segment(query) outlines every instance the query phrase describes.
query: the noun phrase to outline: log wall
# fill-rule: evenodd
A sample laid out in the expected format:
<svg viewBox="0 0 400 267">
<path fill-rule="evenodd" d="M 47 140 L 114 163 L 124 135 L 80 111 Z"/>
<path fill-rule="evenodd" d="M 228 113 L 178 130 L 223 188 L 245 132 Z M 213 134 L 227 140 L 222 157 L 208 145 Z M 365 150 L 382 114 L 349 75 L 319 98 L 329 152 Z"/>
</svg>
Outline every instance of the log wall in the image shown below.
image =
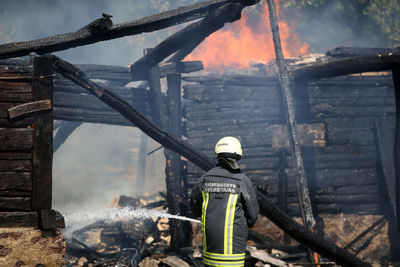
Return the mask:
<svg viewBox="0 0 400 267">
<path fill-rule="evenodd" d="M 314 145 L 303 144 L 303 155 L 312 202 L 317 212 L 340 213 L 357 213 L 378 214 L 382 212 L 380 202 L 382 198 L 379 192 L 378 179 L 386 179 L 377 175 L 377 163 L 383 163 L 384 172 L 389 175 L 393 170 L 393 161 L 377 158 L 377 148 L 393 152 L 393 143 L 388 138 L 393 137 L 395 111 L 392 80 L 390 75 L 376 76 L 345 76 L 298 82 L 294 84 L 297 118 L 298 124 L 318 125 L 322 123 L 323 127 L 309 127 L 308 135 L 314 136 Z M 237 76 L 211 76 L 185 77 L 187 83 L 184 87 L 184 106 L 185 123 L 188 139 L 212 158 L 215 144 L 222 136 L 231 135 L 238 137 L 242 141 L 244 156 L 241 162 L 246 165 L 244 172 L 257 184 L 269 184 L 269 197 L 278 202 L 279 190 L 279 172 L 283 168 L 288 178 L 286 192 L 287 213 L 298 216 L 299 210 L 295 179 L 293 174 L 291 152 L 286 148 L 286 158 L 279 157 L 280 144 L 274 140 L 283 135 L 273 129 L 286 126 L 282 115 L 283 111 L 278 89 L 278 81 L 274 78 L 235 75 Z M 201 169 L 188 162 L 188 183 L 193 185 L 202 173 Z M 375 126 L 380 134 L 376 135 Z"/>
<path fill-rule="evenodd" d="M 10 119 L 9 109 L 27 103 L 43 100 L 52 100 L 53 86 L 53 79 L 50 59 L 45 57 L 32 57 L 31 65 L 21 66 L 0 66 L 0 227 L 33 227 L 45 229 L 52 229 L 63 226 L 63 220 L 60 215 L 51 209 L 52 155 L 53 120 L 53 110 L 49 109 L 32 112 L 25 108 L 23 115 Z"/>
</svg>

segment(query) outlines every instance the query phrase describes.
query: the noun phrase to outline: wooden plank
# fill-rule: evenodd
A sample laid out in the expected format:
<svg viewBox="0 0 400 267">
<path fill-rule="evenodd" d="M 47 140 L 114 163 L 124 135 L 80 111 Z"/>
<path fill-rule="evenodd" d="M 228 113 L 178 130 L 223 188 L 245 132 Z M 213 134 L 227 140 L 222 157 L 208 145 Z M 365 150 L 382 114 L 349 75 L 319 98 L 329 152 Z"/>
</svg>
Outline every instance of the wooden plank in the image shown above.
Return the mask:
<svg viewBox="0 0 400 267">
<path fill-rule="evenodd" d="M 27 159 L 31 159 L 32 157 L 32 155 L 30 151 L 24 152 L 26 151 L 10 151 L 8 152 L 0 151 L 0 159 L 17 160 Z"/>
<path fill-rule="evenodd" d="M 17 119 L 1 118 L 0 116 L 0 127 L 13 128 L 22 128 L 33 127 L 34 120 L 33 117 L 23 118 L 22 120 L 21 118 Z"/>
<path fill-rule="evenodd" d="M 11 82 L 9 78 L 10 77 L 4 77 L 1 73 L 0 75 L 0 91 L 4 92 L 23 93 L 31 93 L 32 91 L 30 82 L 29 82 L 23 81 L 25 82 L 17 81 Z M 30 79 L 32 78 L 30 77 L 26 77 Z"/>
<path fill-rule="evenodd" d="M 33 133 L 32 129 L 28 128 L 0 128 L 0 150 L 4 151 L 9 150 L 28 150 L 32 149 L 33 141 Z"/>
<path fill-rule="evenodd" d="M 14 190 L 0 190 L 0 196 L 5 197 L 21 197 L 30 198 L 30 200 L 32 196 L 32 192 L 30 191 L 24 191 L 18 190 L 12 189 Z"/>
<path fill-rule="evenodd" d="M 10 119 L 11 118 L 12 119 L 28 114 L 41 111 L 48 110 L 52 108 L 51 102 L 48 98 L 47 100 L 41 100 L 33 102 L 25 103 L 8 109 Z"/>
<path fill-rule="evenodd" d="M 30 211 L 31 209 L 31 200 L 30 198 L 18 197 L 0 197 L 0 210 L 13 210 L 13 211 L 17 210 L 26 211 Z"/>
<path fill-rule="evenodd" d="M 32 190 L 32 177 L 30 172 L 0 172 L 0 190 L 23 190 L 27 191 Z"/>
<path fill-rule="evenodd" d="M 94 110 L 105 110 L 114 113 L 118 113 L 93 95 L 83 95 L 71 93 L 63 92 L 58 92 L 58 91 L 54 93 L 54 108 L 69 108 L 73 109 Z M 147 95 L 145 94 L 138 95 L 134 94 L 133 97 L 133 101 L 127 101 L 133 106 L 142 112 L 149 112 L 149 109 L 147 101 Z M 128 94 L 124 99 L 128 100 Z M 132 95 L 129 95 L 129 98 L 132 98 Z"/>
<path fill-rule="evenodd" d="M 33 100 L 32 93 L 16 93 L 8 91 L 0 91 L 0 98 L 2 102 L 29 102 Z"/>
<path fill-rule="evenodd" d="M 52 192 L 52 170 L 53 142 L 53 112 L 51 109 L 35 115 L 34 130 L 34 145 L 33 156 L 32 179 L 32 210 L 42 210 L 51 208 Z M 32 57 L 33 69 L 33 73 L 32 86 L 34 101 L 44 100 L 48 100 L 52 101 L 53 97 L 53 92 L 52 65 L 53 61 L 51 57 L 39 56 Z"/>
<path fill-rule="evenodd" d="M 38 228 L 39 224 L 39 219 L 38 212 L 0 212 L 0 227 L 33 227 Z"/>
<path fill-rule="evenodd" d="M 0 160 L 0 172 L 30 172 L 32 169 L 32 161 L 30 160 Z"/>
</svg>

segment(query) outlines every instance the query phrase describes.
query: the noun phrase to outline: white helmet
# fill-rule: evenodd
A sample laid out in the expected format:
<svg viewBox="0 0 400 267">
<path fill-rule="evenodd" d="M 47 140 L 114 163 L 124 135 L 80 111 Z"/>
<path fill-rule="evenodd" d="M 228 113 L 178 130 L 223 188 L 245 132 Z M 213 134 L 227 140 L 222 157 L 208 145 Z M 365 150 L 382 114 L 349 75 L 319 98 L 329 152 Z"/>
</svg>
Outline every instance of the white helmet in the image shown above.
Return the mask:
<svg viewBox="0 0 400 267">
<path fill-rule="evenodd" d="M 242 156 L 242 150 L 241 145 L 238 139 L 234 137 L 228 136 L 220 139 L 217 143 L 215 147 L 215 152 L 217 155 L 220 154 L 225 153 L 234 157 L 236 156 L 240 159 Z"/>
</svg>

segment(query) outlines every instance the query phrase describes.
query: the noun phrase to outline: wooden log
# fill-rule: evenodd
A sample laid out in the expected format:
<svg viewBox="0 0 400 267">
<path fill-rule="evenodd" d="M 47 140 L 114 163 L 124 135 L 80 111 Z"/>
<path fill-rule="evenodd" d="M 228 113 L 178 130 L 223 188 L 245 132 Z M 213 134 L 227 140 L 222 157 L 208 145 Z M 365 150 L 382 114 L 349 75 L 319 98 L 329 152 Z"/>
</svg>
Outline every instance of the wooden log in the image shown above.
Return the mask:
<svg viewBox="0 0 400 267">
<path fill-rule="evenodd" d="M 95 43 L 100 41 L 109 40 L 126 36 L 139 34 L 145 32 L 149 32 L 161 29 L 200 18 L 209 14 L 210 12 L 224 4 L 231 2 L 230 0 L 211 0 L 188 6 L 182 7 L 172 10 L 149 16 L 139 19 L 119 24 L 113 25 L 108 29 L 98 32 L 91 31 L 90 28 L 84 27 L 78 31 L 64 34 L 59 34 L 54 36 L 26 42 L 11 43 L 0 45 L 0 58 L 2 59 L 23 56 L 27 55 L 32 52 L 36 52 L 40 54 L 49 53 L 79 46 Z M 256 2 L 246 1 L 247 4 L 253 4 Z"/>
<path fill-rule="evenodd" d="M 0 212 L 0 227 L 33 227 L 37 228 L 39 223 L 38 212 L 37 212 L 31 211 L 33 212 Z"/>
<path fill-rule="evenodd" d="M 199 76 L 192 75 L 190 76 L 186 76 L 182 78 L 185 81 L 190 82 L 194 82 L 206 85 L 230 85 L 247 86 L 251 86 L 256 88 L 259 87 L 269 87 L 276 88 L 278 85 L 278 79 L 274 76 L 269 77 L 267 76 L 242 75 L 211 75 L 203 76 L 205 75 Z"/>
<path fill-rule="evenodd" d="M 393 48 L 378 48 L 356 47 L 345 47 L 341 46 L 327 51 L 326 54 L 327 56 L 336 57 L 353 57 L 370 55 L 385 54 L 396 52 L 400 52 L 398 48 L 391 49 Z"/>
<path fill-rule="evenodd" d="M 79 109 L 98 111 L 104 110 L 113 113 L 117 113 L 113 109 L 106 105 L 101 101 L 91 95 L 82 95 L 60 92 L 55 92 L 54 99 L 54 108 L 64 108 L 68 109 L 68 108 L 80 110 Z M 138 95 L 137 98 L 135 94 L 134 95 L 135 97 L 133 102 L 129 101 L 132 105 L 142 112 L 148 114 L 150 110 L 146 100 L 148 94 Z M 127 99 L 127 96 L 123 98 Z"/>
<path fill-rule="evenodd" d="M 32 164 L 31 160 L 0 160 L 0 172 L 30 172 L 32 169 Z"/>
<path fill-rule="evenodd" d="M 31 209 L 31 200 L 30 198 L 16 197 L 0 197 L 0 210 L 11 210 L 15 211 L 17 210 L 26 211 L 30 211 Z"/>
<path fill-rule="evenodd" d="M 182 48 L 189 42 L 191 42 L 195 39 L 203 40 L 209 35 L 223 27 L 226 22 L 232 22 L 239 19 L 241 11 L 249 2 L 236 3 L 230 2 L 232 3 L 226 3 L 213 11 L 207 17 L 200 21 L 193 23 L 181 30 L 166 39 L 137 61 L 129 66 L 132 73 L 146 73 L 148 69 L 152 68 L 158 64 L 173 53 Z"/>
<path fill-rule="evenodd" d="M 351 144 L 356 146 L 365 145 L 372 145 L 373 141 L 373 134 L 371 130 L 372 129 L 361 129 L 363 130 L 355 129 L 328 129 L 326 133 L 329 144 L 334 145 L 346 145 Z"/>
<path fill-rule="evenodd" d="M 30 127 L 32 126 L 34 121 L 33 116 L 32 118 L 16 119 L 12 120 L 8 118 L 1 118 L 0 116 L 0 127 L 11 128 L 25 128 Z"/>
<path fill-rule="evenodd" d="M 24 58 L 20 59 L 19 58 L 17 59 L 10 59 L 0 60 L 0 65 L 3 65 L 10 66 L 10 65 L 18 67 L 21 66 L 30 66 L 30 61 L 28 59 Z"/>
<path fill-rule="evenodd" d="M 27 159 L 31 159 L 32 157 L 31 152 L 29 151 L 11 151 L 3 152 L 5 151 L 0 151 L 0 159 L 16 160 Z"/>
<path fill-rule="evenodd" d="M 0 91 L 2 92 L 17 93 L 30 93 L 32 92 L 31 87 L 31 85 L 28 80 L 32 78 L 23 76 L 23 78 L 17 77 L 14 78 L 14 81 L 12 81 L 11 77 L 3 76 L 1 76 L 5 74 L 2 74 L 4 73 L 0 74 Z"/>
<path fill-rule="evenodd" d="M 355 169 L 336 169 L 338 168 L 330 169 L 322 169 L 316 171 L 317 181 L 317 187 L 322 188 L 332 186 L 339 187 L 355 185 L 376 185 L 377 179 L 375 168 L 374 169 L 372 165 L 371 168 Z"/>
<path fill-rule="evenodd" d="M 52 194 L 52 173 L 53 139 L 53 112 L 52 109 L 35 115 L 33 148 L 32 185 L 32 210 L 43 210 L 51 208 Z M 53 100 L 52 58 L 50 57 L 34 56 L 32 60 L 33 69 L 32 88 L 34 99 L 35 101 L 44 100 Z"/>
<path fill-rule="evenodd" d="M 132 81 L 146 80 L 148 79 L 147 75 L 141 76 L 135 73 L 133 78 L 128 67 L 114 66 L 105 65 L 83 64 L 76 64 L 76 67 L 80 69 L 87 74 L 88 78 L 93 79 L 101 79 L 126 84 Z M 159 68 L 160 78 L 165 78 L 168 74 L 177 73 L 188 73 L 198 71 L 203 69 L 203 65 L 201 61 L 184 61 L 177 63 L 173 62 L 165 63 L 160 63 Z M 68 83 L 61 75 L 55 75 L 55 84 L 61 84 Z"/>
<path fill-rule="evenodd" d="M 26 128 L 0 128 L 0 150 L 4 151 L 11 150 L 29 150 L 32 148 L 33 144 L 33 133 L 32 129 Z"/>
<path fill-rule="evenodd" d="M 93 111 L 88 111 L 82 114 L 78 114 L 71 109 L 54 108 L 54 118 L 58 120 L 75 121 L 82 122 L 97 123 L 115 125 L 125 126 L 132 125 L 130 121 L 125 118 L 119 115 L 108 114 L 104 114 L 100 115 L 96 113 L 92 113 L 93 115 L 88 114 Z"/>
<path fill-rule="evenodd" d="M 32 190 L 32 178 L 31 173 L 27 172 L 0 172 L 0 190 L 21 190 L 28 191 Z"/>
<path fill-rule="evenodd" d="M 345 59 L 330 61 L 332 62 L 313 64 L 312 66 L 300 67 L 294 69 L 290 71 L 291 76 L 295 79 L 317 79 L 342 75 L 376 71 L 390 70 L 395 68 L 399 68 L 400 64 L 400 52 L 393 53 L 365 56 L 357 57 Z"/>
<path fill-rule="evenodd" d="M 19 102 L 17 103 L 24 102 L 29 102 L 33 100 L 32 95 L 32 93 L 17 93 L 6 91 L 0 90 L 0 99 L 5 102 Z"/>
<path fill-rule="evenodd" d="M 11 118 L 12 119 L 29 114 L 36 112 L 52 109 L 52 105 L 50 100 L 38 100 L 40 101 L 36 101 L 22 104 L 8 109 L 10 119 Z"/>
<path fill-rule="evenodd" d="M 31 191 L 12 190 L 11 190 L 0 190 L 0 196 L 5 197 L 20 197 L 27 198 L 31 199 L 32 195 Z"/>
</svg>

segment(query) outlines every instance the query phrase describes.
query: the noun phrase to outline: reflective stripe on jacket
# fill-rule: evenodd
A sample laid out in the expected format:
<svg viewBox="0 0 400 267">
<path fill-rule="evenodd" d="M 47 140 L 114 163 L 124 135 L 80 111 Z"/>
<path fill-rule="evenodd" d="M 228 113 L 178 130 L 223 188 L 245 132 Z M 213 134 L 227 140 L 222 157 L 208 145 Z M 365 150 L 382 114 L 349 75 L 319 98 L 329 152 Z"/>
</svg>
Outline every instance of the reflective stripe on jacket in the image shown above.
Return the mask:
<svg viewBox="0 0 400 267">
<path fill-rule="evenodd" d="M 213 266 L 244 266 L 245 252 L 247 240 L 248 228 L 253 226 L 257 218 L 259 209 L 258 204 L 253 186 L 248 177 L 239 171 L 228 170 L 220 166 L 217 166 L 210 170 L 200 178 L 200 182 L 192 189 L 190 204 L 194 215 L 201 218 L 203 239 L 203 260 L 206 265 Z"/>
</svg>

